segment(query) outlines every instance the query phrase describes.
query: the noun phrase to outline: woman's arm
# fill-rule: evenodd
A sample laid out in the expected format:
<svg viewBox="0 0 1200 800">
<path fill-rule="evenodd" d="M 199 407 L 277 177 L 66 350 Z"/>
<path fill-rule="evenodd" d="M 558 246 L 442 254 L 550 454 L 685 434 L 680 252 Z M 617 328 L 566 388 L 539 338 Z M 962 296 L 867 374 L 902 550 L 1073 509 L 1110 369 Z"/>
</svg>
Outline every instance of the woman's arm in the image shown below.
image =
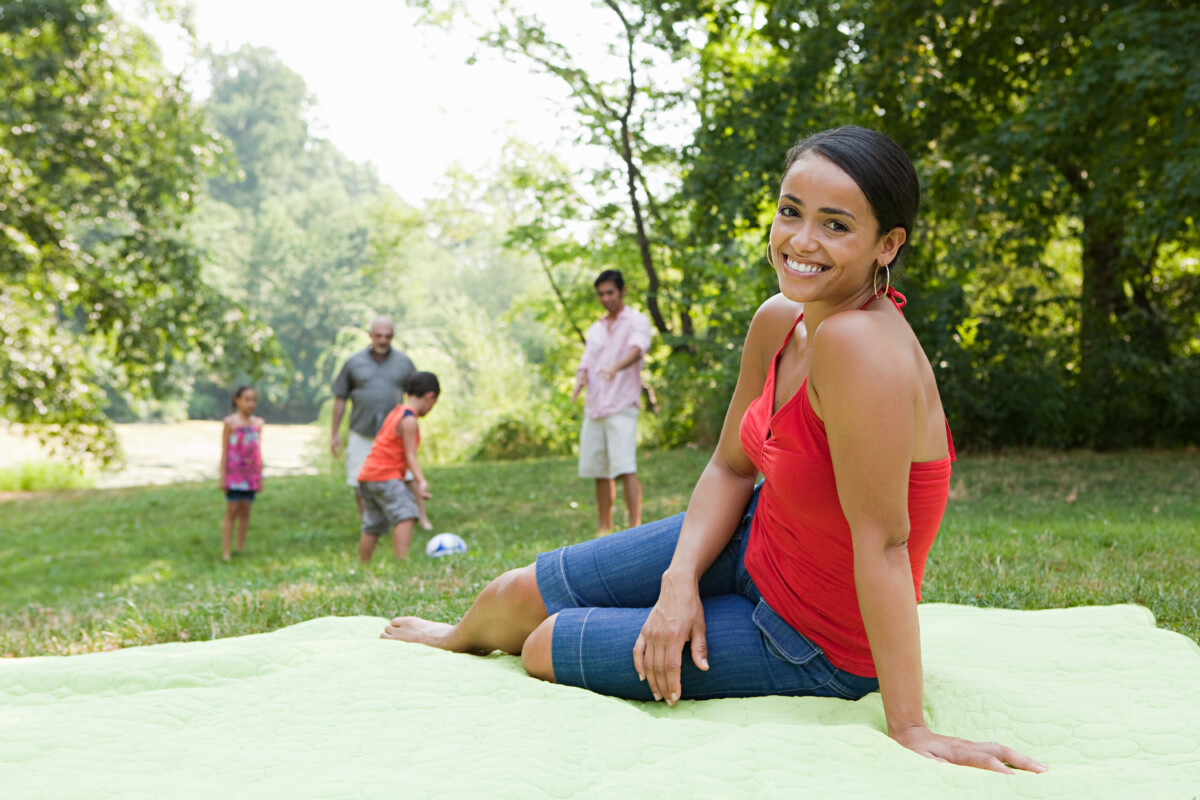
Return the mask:
<svg viewBox="0 0 1200 800">
<path fill-rule="evenodd" d="M 1006 764 L 1041 773 L 1045 766 L 1000 744 L 975 742 L 938 735 L 928 729 L 923 714 L 923 677 L 917 608 L 907 545 L 909 532 L 908 495 L 909 474 L 918 437 L 929 435 L 917 423 L 927 417 L 916 361 L 902 347 L 889 344 L 888 331 L 866 315 L 854 314 L 827 319 L 814 337 L 809 387 L 817 395 L 831 450 L 839 500 L 852 530 L 854 573 L 860 609 L 878 675 L 889 737 L 932 759 L 1011 773 Z"/>
<path fill-rule="evenodd" d="M 662 577 L 659 599 L 651 612 L 633 649 L 635 667 L 657 699 L 665 698 L 672 706 L 681 694 L 681 671 L 684 643 L 690 641 L 692 661 L 701 669 L 708 669 L 705 622 L 698 589 L 699 578 L 730 540 L 753 490 L 757 471 L 740 446 L 739 427 L 747 407 L 762 391 L 770 361 L 798 315 L 800 307 L 777 294 L 761 306 L 750 327 L 743 351 L 738 382 L 726 414 L 717 448 L 698 481 L 692 495 L 672 562 Z"/>
</svg>

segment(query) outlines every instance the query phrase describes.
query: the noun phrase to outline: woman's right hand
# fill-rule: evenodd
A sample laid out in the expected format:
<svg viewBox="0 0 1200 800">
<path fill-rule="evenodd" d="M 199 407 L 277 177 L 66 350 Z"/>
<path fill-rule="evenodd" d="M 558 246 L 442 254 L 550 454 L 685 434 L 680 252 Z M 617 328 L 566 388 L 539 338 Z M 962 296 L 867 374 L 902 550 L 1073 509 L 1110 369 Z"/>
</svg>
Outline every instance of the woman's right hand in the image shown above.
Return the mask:
<svg viewBox="0 0 1200 800">
<path fill-rule="evenodd" d="M 633 649 L 634 665 L 641 679 L 646 680 L 656 700 L 665 699 L 672 707 L 681 695 L 681 670 L 684 644 L 690 640 L 692 660 L 700 670 L 708 670 L 705 619 L 697 582 L 681 579 L 668 572 L 663 575 L 660 595 L 641 631 Z"/>
<path fill-rule="evenodd" d="M 1012 767 L 1036 773 L 1047 772 L 1048 767 L 1032 758 L 996 742 L 979 742 L 936 734 L 923 726 L 918 726 L 893 736 L 896 741 L 919 754 L 936 761 L 985 769 L 1013 775 Z"/>
</svg>

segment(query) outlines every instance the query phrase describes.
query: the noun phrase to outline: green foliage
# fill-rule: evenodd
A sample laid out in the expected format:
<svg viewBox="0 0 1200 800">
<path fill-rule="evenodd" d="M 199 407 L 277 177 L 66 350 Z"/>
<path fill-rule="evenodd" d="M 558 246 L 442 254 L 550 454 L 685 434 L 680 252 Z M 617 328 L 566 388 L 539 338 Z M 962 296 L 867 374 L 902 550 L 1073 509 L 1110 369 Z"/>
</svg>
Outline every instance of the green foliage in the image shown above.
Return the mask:
<svg viewBox="0 0 1200 800">
<path fill-rule="evenodd" d="M 0 492 L 24 492 L 91 488 L 94 484 L 94 479 L 77 466 L 58 462 L 38 461 L 27 461 L 12 467 L 0 468 Z"/>
<path fill-rule="evenodd" d="M 597 314 L 591 282 L 603 268 L 622 269 L 628 285 L 627 301 L 647 313 L 658 335 L 647 360 L 647 381 L 659 401 L 647 426 L 651 440 L 666 444 L 711 440 L 719 428 L 737 373 L 737 343 L 758 303 L 775 290 L 769 268 L 748 274 L 737 247 L 697 238 L 695 231 L 707 214 L 695 210 L 686 194 L 680 194 L 679 150 L 668 143 L 691 114 L 683 84 L 667 76 L 670 53 L 654 34 L 658 11 L 614 0 L 602 3 L 613 24 L 608 66 L 586 67 L 543 21 L 508 2 L 498 4 L 480 43 L 562 80 L 568 88 L 580 144 L 601 148 L 605 162 L 583 174 L 575 174 L 554 158 L 515 144 L 506 152 L 501 180 L 516 192 L 507 205 L 512 211 L 508 247 L 535 258 L 555 295 L 531 300 L 528 305 L 552 332 L 542 367 L 547 383 L 568 384 L 578 358 L 582 332 Z M 429 12 L 437 11 L 439 24 L 459 8 L 453 3 L 411 2 Z"/>
<path fill-rule="evenodd" d="M 928 323 L 936 338 L 926 342 L 954 411 L 962 413 L 973 444 L 1125 445 L 1200 441 L 1200 391 L 1193 345 L 1200 330 L 1195 209 L 1200 208 L 1200 77 L 1188 67 L 1200 27 L 1200 10 L 1184 2 L 1072 3 L 885 0 L 871 3 L 788 0 L 734 5 L 705 2 L 645 3 L 662 15 L 660 29 L 679 55 L 699 65 L 697 93 L 701 118 L 683 190 L 693 208 L 696 241 L 713 243 L 755 241 L 766 223 L 762 214 L 782 153 L 794 138 L 817 129 L 852 123 L 885 130 L 915 156 L 926 194 L 908 285 L 913 296 L 954 298 L 937 306 L 948 315 Z M 734 257 L 753 264 L 756 247 Z"/>
<path fill-rule="evenodd" d="M 429 534 L 415 534 L 410 562 L 397 564 L 380 552 L 366 569 L 356 563 L 357 526 L 352 498 L 338 475 L 272 479 L 253 507 L 246 553 L 227 565 L 220 562 L 221 493 L 208 484 L 42 496 L 5 504 L 0 542 L 0 656 L 55 655 L 169 641 L 201 640 L 269 631 L 318 616 L 416 614 L 448 622 L 461 615 L 485 583 L 502 571 L 531 563 L 537 552 L 588 539 L 594 534 L 594 494 L 591 482 L 579 480 L 569 458 L 507 464 L 472 464 L 429 469 L 435 497 L 428 508 L 438 530 L 457 531 L 471 547 L 464 557 L 431 560 L 419 554 Z M 925 573 L 924 600 L 1013 608 L 1047 608 L 1085 604 L 1140 603 L 1152 609 L 1160 625 L 1200 641 L 1200 560 L 1196 552 L 1200 460 L 1193 454 L 1049 454 L 1033 452 L 1003 457 L 964 457 L 956 465 L 949 508 Z M 709 453 L 696 449 L 646 453 L 641 465 L 647 519 L 658 519 L 683 509 Z"/>
<path fill-rule="evenodd" d="M 106 384 L 136 400 L 167 397 L 190 371 L 234 359 L 253 374 L 275 358 L 267 332 L 201 280 L 201 257 L 184 227 L 205 172 L 220 152 L 180 84 L 161 69 L 156 50 L 143 34 L 116 17 L 107 3 L 19 0 L 0 7 L 0 269 L 0 414 L 73 452 L 90 452 L 107 461 L 117 456 L 117 444 L 104 413 Z"/>
<path fill-rule="evenodd" d="M 522 311 L 519 300 L 541 288 L 525 257 L 502 248 L 510 190 L 460 172 L 451 173 L 444 199 L 431 201 L 423 214 L 407 206 L 380 182 L 373 169 L 352 163 L 327 141 L 309 135 L 306 119 L 309 102 L 304 82 L 268 50 L 245 48 L 231 54 L 211 55 L 214 91 L 207 104 L 210 119 L 229 143 L 232 169 L 211 182 L 211 194 L 198 208 L 196 228 L 212 259 L 212 281 L 269 322 L 287 356 L 287 367 L 264 382 L 261 411 L 276 420 L 309 420 L 328 405 L 330 383 L 347 356 L 366 345 L 365 327 L 376 314 L 388 314 L 397 323 L 394 346 L 406 352 L 421 369 L 438 373 L 443 389 L 436 412 L 422 420 L 422 457 L 428 464 L 460 460 L 483 451 L 517 457 L 570 450 L 558 424 L 561 405 L 535 365 L 545 360 L 547 338 L 532 314 Z M 191 414 L 224 414 L 229 388 L 209 382 L 192 395 Z M 529 435 L 514 437 L 506 426 L 514 419 L 526 419 Z"/>
<path fill-rule="evenodd" d="M 209 181 L 207 196 L 199 203 L 194 227 L 210 258 L 212 282 L 270 324 L 287 362 L 269 375 L 263 387 L 262 414 L 279 421 L 308 421 L 315 417 L 340 366 L 333 347 L 342 330 L 363 330 L 376 314 L 403 315 L 409 250 L 420 233 L 420 217 L 383 184 L 372 167 L 351 162 L 329 142 L 309 134 L 307 116 L 311 103 L 305 82 L 269 50 L 247 46 L 228 54 L 210 54 L 212 92 L 205 104 L 209 120 L 229 147 L 229 168 Z M 212 373 L 199 386 L 189 409 L 193 416 L 223 415 L 230 385 Z"/>
<path fill-rule="evenodd" d="M 431 240 L 415 250 L 413 270 L 406 288 L 406 314 L 403 321 L 405 349 L 420 367 L 438 374 L 443 389 L 435 412 L 422 420 L 422 452 L 441 463 L 474 457 L 507 436 L 504 456 L 510 458 L 568 452 L 573 440 L 563 433 L 576 424 L 560 424 L 571 412 L 564 390 L 548 365 L 553 363 L 554 335 L 525 310 L 525 298 L 545 291 L 529 258 L 502 247 L 510 209 L 502 188 L 481 177 L 454 172 L 444 200 L 431 202 L 426 212 Z M 512 420 L 524 420 L 528 435 L 514 438 L 503 432 Z M 532 450 L 521 452 L 521 444 L 528 444 Z"/>
<path fill-rule="evenodd" d="M 558 432 L 539 422 L 520 417 L 508 417 L 498 421 L 484 432 L 479 445 L 471 458 L 480 461 L 496 461 L 543 457 L 562 454 L 569 451 L 571 446 Z"/>
</svg>

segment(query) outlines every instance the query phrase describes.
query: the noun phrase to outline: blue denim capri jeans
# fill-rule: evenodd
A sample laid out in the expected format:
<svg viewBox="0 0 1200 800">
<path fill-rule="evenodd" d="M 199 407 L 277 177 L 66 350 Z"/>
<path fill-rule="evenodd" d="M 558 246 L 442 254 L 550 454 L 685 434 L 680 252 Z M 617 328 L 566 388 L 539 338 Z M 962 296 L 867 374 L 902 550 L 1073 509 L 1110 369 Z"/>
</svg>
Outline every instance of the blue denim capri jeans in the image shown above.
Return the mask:
<svg viewBox="0 0 1200 800">
<path fill-rule="evenodd" d="M 679 515 L 537 556 L 536 581 L 549 614 L 557 614 L 552 637 L 552 662 L 556 682 L 626 699 L 653 700 L 648 684 L 637 677 L 632 650 L 659 593 L 661 577 L 671 561 L 685 515 Z M 744 555 L 758 493 L 756 489 L 729 544 L 700 579 L 699 587 L 705 615 L 709 670 L 701 671 L 691 660 L 690 645 L 685 645 L 682 663 L 682 699 L 784 695 L 818 696 L 857 699 L 878 689 L 878 680 L 848 673 L 833 666 L 820 648 L 790 626 L 763 600 L 744 566 Z"/>
</svg>

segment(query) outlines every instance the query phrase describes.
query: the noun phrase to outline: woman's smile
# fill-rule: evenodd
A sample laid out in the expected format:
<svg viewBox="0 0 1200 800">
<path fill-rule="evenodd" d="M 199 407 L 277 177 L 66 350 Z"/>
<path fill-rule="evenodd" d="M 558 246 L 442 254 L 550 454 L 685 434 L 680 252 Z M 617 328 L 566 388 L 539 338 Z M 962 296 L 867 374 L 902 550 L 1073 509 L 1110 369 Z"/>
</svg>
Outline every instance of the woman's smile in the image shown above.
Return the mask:
<svg viewBox="0 0 1200 800">
<path fill-rule="evenodd" d="M 803 275 L 815 275 L 827 271 L 829 267 L 820 263 L 804 260 L 794 259 L 790 256 L 784 255 L 784 262 L 785 268 L 791 272 Z"/>
</svg>

